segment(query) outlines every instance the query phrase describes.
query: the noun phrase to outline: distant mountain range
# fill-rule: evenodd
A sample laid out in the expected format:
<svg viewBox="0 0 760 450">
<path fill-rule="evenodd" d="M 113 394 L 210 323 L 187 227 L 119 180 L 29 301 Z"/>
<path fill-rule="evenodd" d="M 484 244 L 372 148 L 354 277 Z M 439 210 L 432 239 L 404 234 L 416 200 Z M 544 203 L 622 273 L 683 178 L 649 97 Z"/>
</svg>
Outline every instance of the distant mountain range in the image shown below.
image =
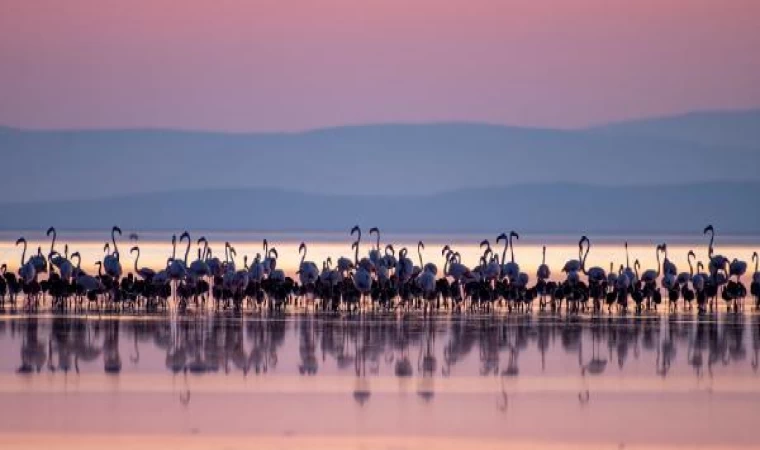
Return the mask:
<svg viewBox="0 0 760 450">
<path fill-rule="evenodd" d="M 591 128 L 590 131 L 619 137 L 632 136 L 644 137 L 684 142 L 692 142 L 696 144 L 720 147 L 743 147 L 753 149 L 757 149 L 760 144 L 760 110 L 746 110 L 742 111 L 696 112 L 677 116 L 645 119 L 622 122 Z"/>
<path fill-rule="evenodd" d="M 472 188 L 431 195 L 379 196 L 329 195 L 260 188 L 182 191 L 121 196 L 107 199 L 13 203 L 0 206 L 0 229 L 43 229 L 52 224 L 65 229 L 109 229 L 114 223 L 130 229 L 278 230 L 282 231 L 321 230 L 344 230 L 356 223 L 380 227 L 389 232 L 484 232 L 494 234 L 509 228 L 537 233 L 658 234 L 693 233 L 712 222 L 722 233 L 760 235 L 760 209 L 756 206 L 760 193 L 760 182 L 721 182 L 647 187 L 604 187 L 575 184 L 526 184 L 495 188 Z"/>
<path fill-rule="evenodd" d="M 11 202 L 77 200 L 181 190 L 266 188 L 314 194 L 408 196 L 517 184 L 576 183 L 603 186 L 647 186 L 712 182 L 760 182 L 760 110 L 696 113 L 679 116 L 627 122 L 581 130 L 554 130 L 471 123 L 395 124 L 340 127 L 296 133 L 227 133 L 160 130 L 110 130 L 46 131 L 0 128 L 0 204 Z"/>
</svg>

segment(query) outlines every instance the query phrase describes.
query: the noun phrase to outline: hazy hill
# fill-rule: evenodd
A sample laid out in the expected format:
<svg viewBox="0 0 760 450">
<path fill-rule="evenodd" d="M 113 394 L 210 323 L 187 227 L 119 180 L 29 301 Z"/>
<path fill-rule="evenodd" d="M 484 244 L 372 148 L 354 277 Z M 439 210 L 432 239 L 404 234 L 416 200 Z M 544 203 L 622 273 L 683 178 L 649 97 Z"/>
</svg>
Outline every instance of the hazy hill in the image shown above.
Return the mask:
<svg viewBox="0 0 760 450">
<path fill-rule="evenodd" d="M 0 129 L 0 202 L 79 199 L 161 191 L 263 187 L 322 194 L 393 195 L 426 194 L 463 189 L 513 184 L 566 182 L 613 186 L 632 185 L 678 184 L 711 181 L 760 181 L 760 141 L 753 138 L 760 129 L 758 112 L 700 114 L 627 123 L 587 130 L 569 131 L 518 128 L 496 125 L 457 123 L 338 127 L 299 133 L 261 133 L 239 134 L 161 130 L 39 131 Z"/>
<path fill-rule="evenodd" d="M 693 233 L 710 221 L 726 234 L 760 234 L 760 213 L 756 200 L 760 195 L 760 183 L 705 183 L 694 185 L 613 188 L 573 184 L 522 185 L 499 188 L 465 189 L 442 194 L 406 196 L 367 196 L 304 194 L 271 189 L 248 189 L 187 191 L 132 195 L 109 199 L 11 204 L 2 205 L 0 229 L 43 229 L 52 224 L 65 229 L 107 229 L 115 223 L 130 229 L 139 229 L 290 230 L 344 230 L 354 223 L 371 224 L 392 232 L 420 231 L 433 232 L 499 232 L 511 228 L 538 233 Z"/>
<path fill-rule="evenodd" d="M 622 137 L 627 136 L 634 136 L 677 140 L 719 147 L 743 147 L 756 149 L 760 148 L 760 109 L 741 111 L 714 111 L 696 112 L 677 116 L 646 119 L 616 123 L 590 129 L 593 132 Z"/>
</svg>

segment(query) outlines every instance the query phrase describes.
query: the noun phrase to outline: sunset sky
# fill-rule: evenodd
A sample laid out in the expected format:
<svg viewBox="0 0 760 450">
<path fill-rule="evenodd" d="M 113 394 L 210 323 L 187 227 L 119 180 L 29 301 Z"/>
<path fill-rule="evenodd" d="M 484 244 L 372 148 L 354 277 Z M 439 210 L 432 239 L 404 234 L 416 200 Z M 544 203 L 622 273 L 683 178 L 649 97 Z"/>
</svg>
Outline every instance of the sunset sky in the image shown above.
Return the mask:
<svg viewBox="0 0 760 450">
<path fill-rule="evenodd" d="M 296 130 L 341 124 L 467 120 L 531 126 L 574 127 L 614 120 L 706 109 L 760 107 L 760 0 L 184 0 L 0 0 L 0 124 L 31 128 L 165 127 L 212 130 Z"/>
</svg>

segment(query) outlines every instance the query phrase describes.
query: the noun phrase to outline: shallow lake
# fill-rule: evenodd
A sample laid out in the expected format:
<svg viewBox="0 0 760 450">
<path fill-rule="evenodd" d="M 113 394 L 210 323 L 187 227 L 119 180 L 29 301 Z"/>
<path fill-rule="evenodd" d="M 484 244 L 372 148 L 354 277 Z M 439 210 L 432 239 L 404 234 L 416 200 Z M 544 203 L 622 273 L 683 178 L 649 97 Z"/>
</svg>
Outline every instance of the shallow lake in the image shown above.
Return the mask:
<svg viewBox="0 0 760 450">
<path fill-rule="evenodd" d="M 456 448 L 731 448 L 760 445 L 760 437 L 753 428 L 760 414 L 760 377 L 757 370 L 760 347 L 760 316 L 753 312 L 698 315 L 690 313 L 566 317 L 544 313 L 501 315 L 444 315 L 423 317 L 417 314 L 339 316 L 306 314 L 272 315 L 202 312 L 183 316 L 171 311 L 160 315 L 28 314 L 6 309 L 0 322 L 0 448 L 135 448 Z"/>
<path fill-rule="evenodd" d="M 313 314 L 295 310 L 275 315 L 246 309 L 241 313 L 194 308 L 181 315 L 174 306 L 159 314 L 101 312 L 55 313 L 44 307 L 34 313 L 5 305 L 0 315 L 0 448 L 109 448 L 180 449 L 235 448 L 423 449 L 710 448 L 760 447 L 760 434 L 753 428 L 760 414 L 760 317 L 749 300 L 741 313 L 686 311 L 567 315 L 538 312 L 481 314 Z M 261 252 L 264 237 L 280 252 L 279 266 L 292 275 L 299 263 L 298 244 L 308 243 L 308 259 L 319 263 L 329 256 L 351 255 L 349 233 L 194 233 L 189 259 L 196 258 L 196 238 L 206 234 L 217 257 L 223 258 L 225 240 L 237 248 L 239 266 Z M 630 241 L 630 260 L 641 259 L 643 269 L 656 267 L 655 245 L 667 241 L 670 260 L 688 272 L 686 253 L 693 248 L 699 260 L 706 260 L 707 240 L 697 232 L 692 236 L 593 237 L 587 266 L 625 265 L 624 240 Z M 543 245 L 555 279 L 566 259 L 578 258 L 577 236 L 522 236 L 515 246 L 515 258 L 534 283 Z M 421 257 L 442 267 L 441 247 L 449 243 L 461 253 L 464 264 L 477 264 L 482 235 L 431 235 L 382 235 L 381 245 L 408 246 L 417 263 L 417 240 L 427 243 Z M 136 241 L 125 234 L 118 242 L 123 256 L 133 244 L 142 247 L 140 266 L 161 267 L 173 251 L 170 232 L 141 232 Z M 101 257 L 109 232 L 59 231 L 56 250 L 80 251 L 86 271 Z M 29 241 L 29 252 L 49 251 L 50 241 L 41 231 L 0 231 L 0 259 L 14 271 L 22 255 L 14 240 L 23 234 Z M 720 253 L 748 261 L 760 238 L 717 236 L 716 247 Z M 359 255 L 366 255 L 373 242 L 365 234 Z M 126 274 L 134 265 L 130 255 L 122 258 Z M 178 245 L 176 254 L 183 255 L 187 247 Z"/>
</svg>

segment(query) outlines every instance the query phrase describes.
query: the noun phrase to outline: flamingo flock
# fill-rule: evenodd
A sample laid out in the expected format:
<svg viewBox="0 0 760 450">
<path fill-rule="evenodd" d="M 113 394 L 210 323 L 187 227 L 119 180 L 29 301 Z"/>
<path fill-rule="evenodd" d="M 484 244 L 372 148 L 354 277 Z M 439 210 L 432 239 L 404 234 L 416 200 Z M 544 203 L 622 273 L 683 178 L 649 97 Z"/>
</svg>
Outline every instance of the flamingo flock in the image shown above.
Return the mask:
<svg viewBox="0 0 760 450">
<path fill-rule="evenodd" d="M 278 265 L 279 252 L 265 240 L 260 251 L 251 260 L 244 254 L 242 268 L 236 264 L 237 251 L 231 243 L 224 242 L 224 260 L 216 256 L 205 237 L 193 240 L 187 231 L 171 238 L 172 252 L 160 268 L 141 267 L 137 234 L 129 236 L 134 245 L 128 250 L 133 262 L 127 263 L 118 245 L 123 231 L 117 226 L 113 227 L 101 260 L 96 261 L 97 275 L 81 268 L 82 256 L 65 244 L 62 254 L 56 249 L 57 231 L 52 227 L 46 231 L 52 242 L 47 253 L 38 247 L 36 253 L 29 252 L 26 238 L 21 237 L 15 242 L 21 253 L 17 273 L 9 272 L 7 264 L 0 265 L 0 305 L 7 301 L 14 305 L 21 296 L 26 308 L 38 308 L 48 302 L 52 308 L 114 308 L 155 310 L 175 305 L 179 308 L 202 307 L 209 303 L 218 308 L 283 310 L 290 307 L 329 311 L 418 310 L 428 314 L 437 311 L 532 311 L 536 303 L 539 309 L 572 313 L 586 312 L 655 310 L 665 301 L 669 309 L 697 307 L 698 312 L 718 309 L 721 299 L 729 312 L 742 309 L 748 293 L 760 308 L 760 275 L 757 251 L 751 256 L 754 267 L 749 293 L 742 281 L 748 270 L 747 262 L 717 254 L 714 247 L 715 229 L 711 224 L 702 231 L 709 240 L 707 247 L 708 261 L 698 261 L 693 250 L 687 253 L 688 271 L 679 271 L 669 256 L 666 242 L 655 246 L 656 267 L 643 270 L 637 258 L 631 265 L 628 244 L 624 243 L 625 264 L 610 263 L 609 270 L 585 265 L 593 244 L 587 236 L 580 237 L 577 257 L 566 261 L 557 277 L 552 278 L 552 271 L 546 262 L 546 246 L 532 284 L 530 275 L 522 270 L 515 257 L 516 244 L 520 237 L 516 231 L 501 234 L 494 239 L 496 246 L 503 245 L 500 255 L 487 239 L 480 242 L 481 255 L 475 265 L 467 266 L 454 246 L 446 245 L 440 250 L 445 264 L 440 271 L 436 264 L 423 258 L 424 242 L 418 241 L 416 262 L 407 247 L 396 249 L 392 243 L 382 246 L 379 228 L 370 228 L 371 248 L 366 255 L 361 255 L 362 231 L 358 225 L 350 230 L 352 255 L 327 258 L 319 264 L 308 259 L 308 246 L 303 241 L 298 248 L 300 259 L 295 278 L 288 277 Z M 193 244 L 196 248 L 196 259 L 190 260 Z"/>
</svg>

